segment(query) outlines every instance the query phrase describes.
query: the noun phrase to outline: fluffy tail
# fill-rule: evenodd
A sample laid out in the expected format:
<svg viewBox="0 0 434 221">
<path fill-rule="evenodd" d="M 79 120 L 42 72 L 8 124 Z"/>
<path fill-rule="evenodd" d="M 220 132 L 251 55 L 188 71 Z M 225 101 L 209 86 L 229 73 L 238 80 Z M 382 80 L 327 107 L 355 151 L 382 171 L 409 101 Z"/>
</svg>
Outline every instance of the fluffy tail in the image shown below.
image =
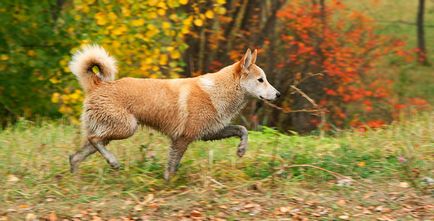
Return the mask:
<svg viewBox="0 0 434 221">
<path fill-rule="evenodd" d="M 69 67 L 73 74 L 76 75 L 81 85 L 85 92 L 89 92 L 96 88 L 101 82 L 106 81 L 113 81 L 117 72 L 116 64 L 116 60 L 112 57 L 101 47 L 97 45 L 88 45 L 83 47 L 77 52 L 73 55 L 72 60 L 69 64 Z M 98 73 L 94 73 L 93 68 L 95 71 L 95 65 L 99 71 Z"/>
</svg>

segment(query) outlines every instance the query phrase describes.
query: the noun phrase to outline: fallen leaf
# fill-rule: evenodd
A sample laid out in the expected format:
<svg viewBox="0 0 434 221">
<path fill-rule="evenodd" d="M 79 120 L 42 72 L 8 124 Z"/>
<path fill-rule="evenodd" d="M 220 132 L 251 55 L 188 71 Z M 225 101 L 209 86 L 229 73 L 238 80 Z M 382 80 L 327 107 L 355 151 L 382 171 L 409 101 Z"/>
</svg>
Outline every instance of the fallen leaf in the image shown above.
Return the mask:
<svg viewBox="0 0 434 221">
<path fill-rule="evenodd" d="M 250 203 L 248 204 L 247 204 L 243 207 L 247 209 L 256 207 L 257 205 L 258 204 Z"/>
<path fill-rule="evenodd" d="M 219 208 L 223 209 L 227 209 L 228 207 L 225 205 L 220 205 Z"/>
<path fill-rule="evenodd" d="M 132 208 L 136 211 L 142 211 L 143 209 L 142 205 L 139 204 L 133 207 L 135 208 Z"/>
<path fill-rule="evenodd" d="M 150 202 L 154 199 L 154 195 L 151 193 L 149 194 L 148 194 L 146 198 L 142 203 L 142 204 L 146 204 Z"/>
<path fill-rule="evenodd" d="M 281 207 L 280 206 L 279 211 L 283 213 L 288 213 L 289 212 L 291 208 L 289 207 Z"/>
<path fill-rule="evenodd" d="M 346 201 L 343 199 L 341 199 L 337 201 L 336 204 L 340 206 L 345 206 L 346 205 Z"/>
<path fill-rule="evenodd" d="M 383 210 L 383 206 L 379 205 L 381 206 L 377 206 L 375 209 L 376 212 L 382 212 Z"/>
<path fill-rule="evenodd" d="M 37 216 L 34 214 L 30 213 L 26 215 L 25 220 L 28 221 L 37 221 Z"/>
<path fill-rule="evenodd" d="M 337 218 L 344 220 L 349 220 L 349 216 L 347 215 L 342 215 Z"/>
<path fill-rule="evenodd" d="M 370 192 L 366 194 L 363 196 L 363 199 L 367 199 L 373 196 L 374 193 Z"/>
<path fill-rule="evenodd" d="M 399 185 L 399 187 L 406 188 L 410 187 L 408 186 L 410 185 L 406 182 L 400 182 Z"/>
<path fill-rule="evenodd" d="M 57 221 L 57 216 L 55 212 L 53 211 L 49 214 L 48 219 L 50 221 Z"/>
<path fill-rule="evenodd" d="M 25 204 L 21 204 L 17 207 L 21 209 L 25 209 L 29 208 L 29 205 Z"/>
<path fill-rule="evenodd" d="M 92 220 L 90 221 L 103 221 L 103 219 L 101 217 L 97 216 L 92 216 Z M 142 218 L 142 220 L 143 220 L 143 219 Z"/>
<path fill-rule="evenodd" d="M 72 217 L 75 218 L 82 218 L 83 216 L 83 214 L 79 213 L 81 214 L 76 214 Z"/>
<path fill-rule="evenodd" d="M 202 215 L 200 211 L 196 210 L 192 210 L 190 214 L 192 217 L 201 217 Z"/>
<path fill-rule="evenodd" d="M 365 208 L 363 210 L 363 214 L 372 214 L 372 213 L 369 209 Z"/>
<path fill-rule="evenodd" d="M 11 174 L 7 176 L 7 181 L 13 183 L 18 182 L 20 179 L 16 176 L 12 174 Z"/>
<path fill-rule="evenodd" d="M 351 180 L 353 179 L 348 178 L 345 178 L 337 180 L 337 186 L 351 186 L 353 181 Z"/>
</svg>

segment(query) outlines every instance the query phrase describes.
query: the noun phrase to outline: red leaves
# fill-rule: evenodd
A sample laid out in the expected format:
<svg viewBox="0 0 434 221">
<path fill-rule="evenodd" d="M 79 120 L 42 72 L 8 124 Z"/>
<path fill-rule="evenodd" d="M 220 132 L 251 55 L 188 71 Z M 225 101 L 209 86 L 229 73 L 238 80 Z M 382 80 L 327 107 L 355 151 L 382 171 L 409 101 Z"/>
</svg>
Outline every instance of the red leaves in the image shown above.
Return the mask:
<svg viewBox="0 0 434 221">
<path fill-rule="evenodd" d="M 390 100 L 393 82 L 378 77 L 379 73 L 374 72 L 378 60 L 386 56 L 394 53 L 407 60 L 408 53 L 404 49 L 406 42 L 376 33 L 374 21 L 363 12 L 347 9 L 341 1 L 335 0 L 326 3 L 326 7 L 322 8 L 320 4 L 315 4 L 305 1 L 293 1 L 276 14 L 283 24 L 281 40 L 285 42 L 283 46 L 289 55 L 286 62 L 278 62 L 278 69 L 299 69 L 305 65 L 311 70 L 318 70 L 324 74 L 324 84 L 322 96 L 313 99 L 321 100 L 324 107 L 330 110 L 330 118 L 336 126 L 352 120 L 344 118 L 368 112 L 379 113 L 389 117 L 390 113 L 380 113 L 385 111 L 384 104 L 393 104 Z M 379 127 L 385 123 L 374 119 L 363 119 L 369 127 Z M 414 100 L 418 104 L 423 105 L 424 101 Z M 346 108 L 349 104 L 357 108 Z"/>
</svg>

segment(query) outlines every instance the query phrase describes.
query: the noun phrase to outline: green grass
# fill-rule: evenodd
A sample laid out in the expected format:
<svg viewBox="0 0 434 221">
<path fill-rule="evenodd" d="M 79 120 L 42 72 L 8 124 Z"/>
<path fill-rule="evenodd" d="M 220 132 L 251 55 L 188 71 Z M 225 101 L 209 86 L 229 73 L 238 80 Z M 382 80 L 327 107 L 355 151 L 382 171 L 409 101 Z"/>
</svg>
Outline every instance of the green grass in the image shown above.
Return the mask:
<svg viewBox="0 0 434 221">
<path fill-rule="evenodd" d="M 139 198 L 149 193 L 165 193 L 175 191 L 207 189 L 211 185 L 217 185 L 219 193 L 228 193 L 234 190 L 241 190 L 257 185 L 273 194 L 276 188 L 282 188 L 286 194 L 293 194 L 292 186 L 302 184 L 308 186 L 326 185 L 335 182 L 335 177 L 331 172 L 351 177 L 368 188 L 376 188 L 372 183 L 379 185 L 402 181 L 410 183 L 417 193 L 426 194 L 427 187 L 420 183 L 420 178 L 426 176 L 433 177 L 434 118 L 432 114 L 425 114 L 414 119 L 391 125 L 386 128 L 362 133 L 352 131 L 340 132 L 335 137 L 301 136 L 291 136 L 280 134 L 268 127 L 260 132 L 250 131 L 249 150 L 244 158 L 238 159 L 235 154 L 238 139 L 231 139 L 215 142 L 196 142 L 191 145 L 182 161 L 178 174 L 170 184 L 165 183 L 162 177 L 166 160 L 168 141 L 164 136 L 147 129 L 142 130 L 130 139 L 112 142 L 109 147 L 123 164 L 122 170 L 112 171 L 99 154 L 95 154 L 82 163 L 78 174 L 74 175 L 69 173 L 68 155 L 78 148 L 80 143 L 79 127 L 53 122 L 37 125 L 23 120 L 16 125 L 0 132 L 0 176 L 6 179 L 0 179 L 0 208 L 8 209 L 23 205 L 31 205 L 35 211 L 63 211 L 68 216 L 70 206 L 84 204 L 91 205 L 118 199 Z M 305 164 L 319 167 L 329 172 L 310 167 L 291 167 Z M 56 204 L 43 203 L 48 199 L 56 199 Z M 333 185 L 326 191 L 336 191 L 337 186 Z M 111 206 L 118 205 L 112 201 Z M 20 179 L 14 181 L 11 177 Z"/>
</svg>

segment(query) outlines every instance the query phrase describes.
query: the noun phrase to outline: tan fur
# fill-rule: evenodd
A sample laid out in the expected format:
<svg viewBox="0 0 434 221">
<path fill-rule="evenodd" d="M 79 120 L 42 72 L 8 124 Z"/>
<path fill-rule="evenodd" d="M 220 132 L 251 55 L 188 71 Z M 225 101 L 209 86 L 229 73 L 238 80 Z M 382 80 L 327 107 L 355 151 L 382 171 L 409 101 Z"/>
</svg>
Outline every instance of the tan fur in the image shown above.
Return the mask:
<svg viewBox="0 0 434 221">
<path fill-rule="evenodd" d="M 89 92 L 84 103 L 83 122 L 86 126 L 87 135 L 108 136 L 112 139 L 123 139 L 133 134 L 137 123 L 147 125 L 162 132 L 172 138 L 176 138 L 182 136 L 196 139 L 208 132 L 215 132 L 228 123 L 242 107 L 245 97 L 236 81 L 232 66 L 217 73 L 194 78 L 165 80 L 155 79 L 147 79 L 125 78 L 110 82 L 103 82 L 95 89 Z M 211 88 L 206 88 L 201 83 L 200 78 L 211 78 L 216 84 Z M 118 135 L 109 135 L 113 133 Z"/>
<path fill-rule="evenodd" d="M 226 67 L 215 73 L 203 75 L 195 78 L 173 79 L 150 79 L 124 78 L 112 81 L 116 69 L 114 60 L 100 47 L 86 47 L 75 55 L 70 65 L 71 69 L 76 76 L 87 93 L 84 105 L 82 120 L 85 136 L 94 147 L 100 151 L 110 164 L 118 167 L 117 159 L 102 146 L 111 140 L 124 139 L 133 135 L 139 125 L 145 125 L 153 128 L 169 136 L 173 142 L 169 157 L 176 159 L 169 163 L 170 173 L 174 172 L 173 165 L 179 163 L 180 158 L 190 142 L 202 138 L 219 139 L 212 136 L 224 129 L 242 108 L 249 93 L 242 86 L 241 81 L 249 76 L 252 82 L 257 82 L 255 78 L 261 76 L 261 70 L 253 63 L 256 59 L 256 50 L 252 55 L 249 50 L 241 61 Z M 238 136 L 243 139 L 240 155 L 244 154 L 247 143 L 246 131 L 244 127 L 240 126 L 231 128 L 228 133 L 221 136 Z M 70 158 L 72 171 L 77 164 L 93 151 L 87 142 L 82 149 Z M 101 70 L 100 76 L 89 72 L 93 65 L 98 65 Z M 250 75 L 248 70 L 252 70 Z"/>
</svg>

